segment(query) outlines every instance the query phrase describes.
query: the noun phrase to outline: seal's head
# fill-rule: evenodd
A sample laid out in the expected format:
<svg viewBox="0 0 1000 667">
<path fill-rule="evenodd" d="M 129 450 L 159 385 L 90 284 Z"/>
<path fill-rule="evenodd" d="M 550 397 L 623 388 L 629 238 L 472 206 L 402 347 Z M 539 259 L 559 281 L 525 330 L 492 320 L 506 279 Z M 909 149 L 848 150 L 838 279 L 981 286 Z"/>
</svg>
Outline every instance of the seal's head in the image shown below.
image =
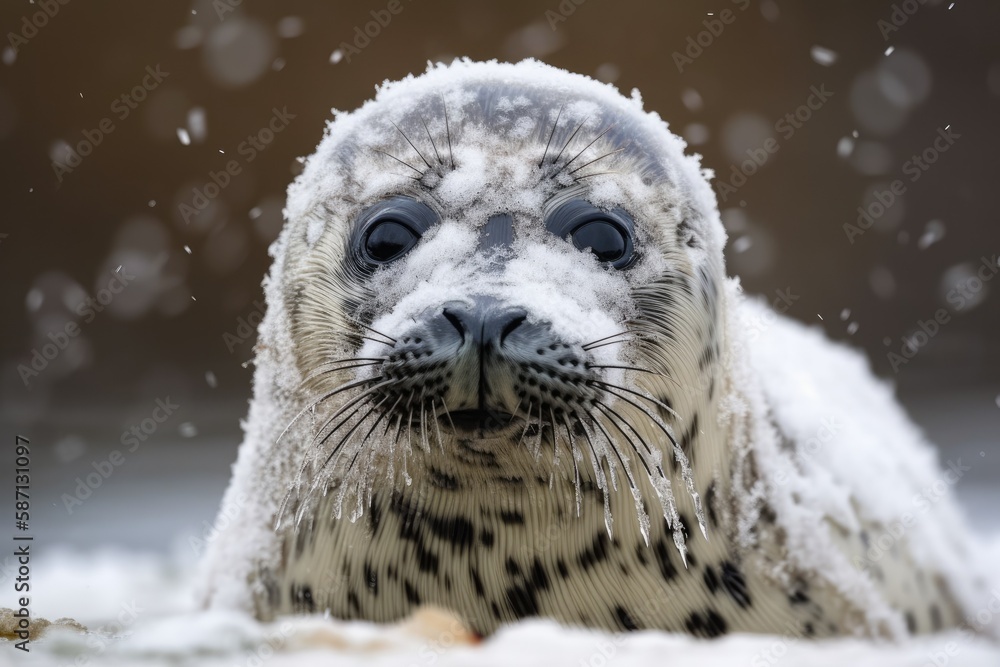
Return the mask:
<svg viewBox="0 0 1000 667">
<path fill-rule="evenodd" d="M 684 145 L 658 117 L 606 85 L 529 60 L 515 65 L 461 61 L 381 88 L 376 98 L 354 113 L 340 115 L 290 191 L 285 297 L 302 384 L 302 407 L 318 411 L 312 451 L 299 484 L 355 496 L 360 514 L 374 484 L 408 485 L 415 470 L 474 486 L 486 473 L 572 482 L 578 495 L 582 479 L 608 490 L 623 480 L 643 517 L 643 498 L 659 499 L 669 522 L 677 516 L 669 484 L 671 470 L 685 477 L 693 498 L 684 434 L 715 390 L 720 330 L 719 296 L 724 236 L 713 197 L 695 157 L 683 156 Z"/>
</svg>

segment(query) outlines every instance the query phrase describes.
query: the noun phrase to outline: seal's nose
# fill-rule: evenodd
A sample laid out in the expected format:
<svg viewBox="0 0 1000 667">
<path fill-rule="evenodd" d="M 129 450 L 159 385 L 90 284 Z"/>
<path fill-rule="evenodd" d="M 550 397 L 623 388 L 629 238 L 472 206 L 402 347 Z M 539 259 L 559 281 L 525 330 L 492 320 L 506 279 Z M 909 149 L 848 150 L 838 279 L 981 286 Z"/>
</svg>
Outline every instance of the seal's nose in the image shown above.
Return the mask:
<svg viewBox="0 0 1000 667">
<path fill-rule="evenodd" d="M 523 309 L 506 307 L 498 300 L 492 297 L 475 297 L 471 303 L 461 302 L 448 302 L 442 310 L 441 316 L 460 336 L 463 344 L 467 342 L 484 349 L 494 346 L 498 349 L 502 348 L 506 338 L 526 321 L 527 315 Z"/>
</svg>

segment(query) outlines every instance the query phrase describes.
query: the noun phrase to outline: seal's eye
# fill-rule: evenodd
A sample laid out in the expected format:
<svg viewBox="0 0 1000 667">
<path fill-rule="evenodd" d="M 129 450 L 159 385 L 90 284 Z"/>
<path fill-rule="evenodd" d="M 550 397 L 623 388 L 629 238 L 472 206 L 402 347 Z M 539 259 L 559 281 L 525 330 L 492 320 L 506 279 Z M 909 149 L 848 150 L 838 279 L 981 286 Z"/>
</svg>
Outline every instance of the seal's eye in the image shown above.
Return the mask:
<svg viewBox="0 0 1000 667">
<path fill-rule="evenodd" d="M 372 272 L 381 265 L 397 260 L 411 250 L 438 219 L 437 214 L 425 204 L 409 196 L 396 196 L 377 203 L 362 212 L 357 221 L 350 241 L 357 269 L 367 274 Z"/>
<path fill-rule="evenodd" d="M 571 233 L 574 245 L 581 250 L 590 249 L 600 262 L 615 262 L 623 257 L 627 248 L 627 237 L 618 225 L 608 220 L 596 220 L 582 224 Z"/>
<path fill-rule="evenodd" d="M 635 261 L 634 240 L 634 226 L 631 216 L 621 208 L 614 208 L 608 211 L 603 210 L 582 199 L 572 199 L 558 205 L 546 214 L 546 228 L 561 238 L 570 238 L 575 246 L 581 250 L 590 250 L 599 261 L 617 269 L 626 269 Z"/>
<path fill-rule="evenodd" d="M 415 232 L 405 225 L 395 220 L 383 220 L 374 224 L 368 232 L 365 242 L 365 249 L 367 256 L 378 262 L 388 262 L 403 254 L 415 245 L 419 238 Z"/>
</svg>

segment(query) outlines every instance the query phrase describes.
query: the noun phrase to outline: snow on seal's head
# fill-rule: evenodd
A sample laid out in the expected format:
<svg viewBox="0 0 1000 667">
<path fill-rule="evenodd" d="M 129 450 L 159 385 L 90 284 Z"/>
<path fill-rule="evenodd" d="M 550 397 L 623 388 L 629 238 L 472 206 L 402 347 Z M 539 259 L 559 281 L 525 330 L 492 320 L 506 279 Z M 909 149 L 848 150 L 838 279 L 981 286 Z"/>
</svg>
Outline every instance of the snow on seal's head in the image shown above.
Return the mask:
<svg viewBox="0 0 1000 667">
<path fill-rule="evenodd" d="M 346 494 L 357 500 L 354 518 L 364 512 L 376 479 L 403 480 L 432 458 L 453 457 L 456 442 L 473 440 L 513 475 L 567 476 L 579 487 L 584 458 L 598 488 L 628 484 L 645 533 L 644 487 L 652 487 L 683 551 L 683 537 L 661 451 L 643 438 L 653 428 L 674 439 L 665 421 L 702 395 L 670 396 L 623 382 L 626 370 L 658 376 L 698 375 L 693 387 L 706 388 L 704 342 L 717 339 L 715 303 L 722 278 L 722 229 L 711 193 L 694 157 L 683 156 L 684 145 L 660 119 L 609 86 L 532 61 L 510 64 L 461 62 L 381 87 L 375 99 L 353 113 L 339 116 L 290 191 L 286 273 L 289 322 L 308 406 L 324 412 L 292 498 L 300 517 L 315 513 L 308 490 L 337 488 L 337 516 Z M 689 464 L 679 446 L 666 454 L 687 473 Z M 540 461 L 541 442 L 552 442 L 554 461 Z M 415 442 L 424 452 L 413 463 Z M 613 519 L 605 498 L 608 531 Z"/>
</svg>

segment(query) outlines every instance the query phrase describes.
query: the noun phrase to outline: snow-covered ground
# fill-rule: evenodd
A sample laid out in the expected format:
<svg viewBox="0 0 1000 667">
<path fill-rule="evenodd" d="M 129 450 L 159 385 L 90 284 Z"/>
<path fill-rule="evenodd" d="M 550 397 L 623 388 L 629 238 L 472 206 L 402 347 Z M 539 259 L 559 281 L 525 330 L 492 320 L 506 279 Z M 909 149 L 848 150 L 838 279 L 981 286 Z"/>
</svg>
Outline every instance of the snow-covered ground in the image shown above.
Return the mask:
<svg viewBox="0 0 1000 667">
<path fill-rule="evenodd" d="M 712 641 L 649 631 L 623 635 L 562 628 L 549 621 L 532 621 L 509 627 L 488 640 L 476 644 L 444 615 L 425 614 L 421 620 L 387 628 L 361 623 L 346 623 L 319 618 L 285 618 L 266 625 L 232 612 L 204 612 L 194 609 L 188 586 L 191 561 L 119 551 L 107 551 L 85 555 L 67 552 L 48 556 L 37 564 L 37 588 L 59 592 L 58 600 L 41 598 L 34 613 L 51 618 L 68 614 L 91 629 L 89 636 L 59 629 L 30 644 L 31 654 L 21 654 L 8 644 L 0 646 L 0 664 L 120 666 L 129 665 L 269 666 L 352 665 L 565 665 L 584 666 L 669 664 L 673 667 L 728 665 L 818 665 L 865 667 L 948 665 L 995 667 L 1000 664 L 1000 646 L 958 632 L 923 638 L 899 645 L 878 644 L 852 639 L 817 642 L 802 641 L 793 636 L 735 635 Z M 993 552 L 1000 556 L 999 542 Z"/>
</svg>

